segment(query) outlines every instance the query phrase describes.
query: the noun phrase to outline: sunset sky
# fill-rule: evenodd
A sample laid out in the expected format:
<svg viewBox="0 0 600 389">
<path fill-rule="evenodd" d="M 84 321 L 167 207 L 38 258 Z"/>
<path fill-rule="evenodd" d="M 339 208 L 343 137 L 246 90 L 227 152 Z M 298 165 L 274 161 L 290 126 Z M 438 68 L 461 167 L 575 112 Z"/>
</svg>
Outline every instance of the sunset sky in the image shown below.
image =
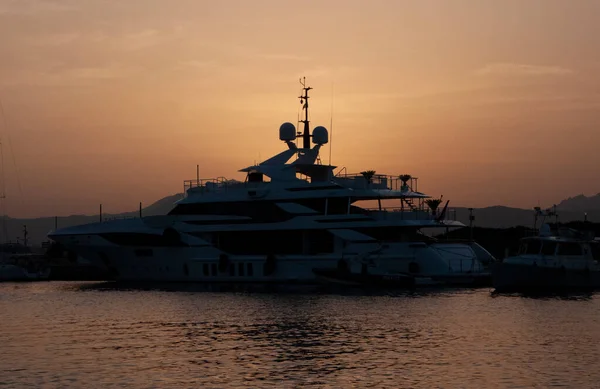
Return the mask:
<svg viewBox="0 0 600 389">
<path fill-rule="evenodd" d="M 300 106 L 298 77 L 305 76 L 312 87 L 312 124 L 329 127 L 333 94 L 333 163 L 354 172 L 371 169 L 388 174 L 409 173 L 420 178 L 420 190 L 452 200 L 450 205 L 479 207 L 499 204 L 518 207 L 549 206 L 571 195 L 600 193 L 600 1 L 528 0 L 374 0 L 304 1 L 264 0 L 214 1 L 186 0 L 0 0 L 0 96 L 7 125 L 0 120 L 4 157 L 8 215 L 15 217 L 93 214 L 102 202 L 106 213 L 136 210 L 139 200 L 147 204 L 182 190 L 182 180 L 195 178 L 198 163 L 203 177 L 221 176 L 244 179 L 237 170 L 286 148 L 278 139 L 278 126 L 285 121 L 296 122 Z"/>
</svg>

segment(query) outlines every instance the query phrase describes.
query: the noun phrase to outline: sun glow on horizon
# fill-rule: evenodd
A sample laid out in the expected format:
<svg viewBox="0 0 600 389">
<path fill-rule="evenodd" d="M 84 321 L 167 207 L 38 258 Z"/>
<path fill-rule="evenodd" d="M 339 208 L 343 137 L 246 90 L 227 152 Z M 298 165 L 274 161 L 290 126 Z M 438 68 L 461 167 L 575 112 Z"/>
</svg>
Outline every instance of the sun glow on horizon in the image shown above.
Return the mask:
<svg viewBox="0 0 600 389">
<path fill-rule="evenodd" d="M 0 4 L 0 97 L 4 106 L 6 125 L 0 124 L 0 136 L 12 141 L 19 181 L 4 144 L 8 215 L 28 217 L 95 213 L 100 202 L 113 212 L 129 211 L 182 190 L 182 180 L 194 178 L 199 163 L 202 176 L 241 177 L 237 170 L 285 149 L 278 137 L 278 126 L 285 121 L 296 123 L 300 107 L 298 78 L 305 75 L 311 90 L 311 126 L 333 124 L 332 163 L 353 172 L 370 169 L 389 174 L 409 173 L 421 178 L 420 189 L 458 204 L 477 207 L 498 204 L 528 208 L 539 203 L 550 205 L 577 193 L 600 193 L 599 163 L 600 59 L 594 40 L 600 3 L 591 0 L 568 4 L 558 0 L 549 0 L 542 5 L 517 0 L 468 2 L 422 1 L 327 1 L 303 7 L 273 0 L 215 2 L 183 0 L 174 5 L 163 0 L 148 4 L 141 0 L 108 4 L 99 0 L 33 0 Z M 328 163 L 329 146 L 321 159 Z"/>
</svg>

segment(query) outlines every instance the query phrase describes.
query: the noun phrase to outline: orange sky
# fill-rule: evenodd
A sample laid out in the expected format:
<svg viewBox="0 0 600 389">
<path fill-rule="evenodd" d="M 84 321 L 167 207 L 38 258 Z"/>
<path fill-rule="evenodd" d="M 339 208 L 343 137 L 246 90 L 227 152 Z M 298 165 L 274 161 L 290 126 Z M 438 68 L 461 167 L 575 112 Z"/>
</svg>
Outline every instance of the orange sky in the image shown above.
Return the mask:
<svg viewBox="0 0 600 389">
<path fill-rule="evenodd" d="M 236 170 L 284 149 L 277 136 L 280 123 L 297 120 L 300 75 L 313 87 L 312 124 L 329 126 L 332 84 L 334 92 L 333 163 L 355 171 L 371 169 L 390 174 L 410 173 L 421 178 L 419 189 L 451 200 L 451 204 L 477 207 L 500 204 L 519 207 L 548 206 L 570 195 L 600 193 L 600 53 L 597 40 L 600 12 L 600 1 L 527 0 L 309 1 L 255 0 L 251 1 L 149 0 L 107 1 L 97 0 L 0 0 L 0 95 L 8 126 L 0 125 L 3 140 L 8 214 L 14 217 L 95 213 L 101 201 L 106 212 L 128 211 L 181 190 L 183 180 L 194 178 L 196 163 L 201 165 L 201 175 L 243 178 Z M 9 147 L 15 152 L 16 168 Z"/>
</svg>

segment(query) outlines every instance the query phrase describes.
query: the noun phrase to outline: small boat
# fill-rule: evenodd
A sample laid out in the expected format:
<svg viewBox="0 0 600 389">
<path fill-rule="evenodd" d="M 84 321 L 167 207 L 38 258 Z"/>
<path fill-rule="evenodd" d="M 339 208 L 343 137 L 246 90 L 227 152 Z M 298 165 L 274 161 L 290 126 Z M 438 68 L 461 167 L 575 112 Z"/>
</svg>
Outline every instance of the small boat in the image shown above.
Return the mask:
<svg viewBox="0 0 600 389">
<path fill-rule="evenodd" d="M 15 254 L 3 259 L 0 263 L 0 281 L 29 281 L 48 280 L 50 276 L 51 271 L 44 256 L 36 254 Z"/>
<path fill-rule="evenodd" d="M 600 241 L 594 238 L 593 234 L 581 232 L 570 228 L 559 228 L 553 231 L 548 224 L 544 224 L 540 230 L 539 235 L 521 239 L 518 254 L 491 265 L 493 287 L 498 292 L 554 291 L 575 290 L 591 290 L 600 288 L 600 265 L 597 254 Z"/>
</svg>

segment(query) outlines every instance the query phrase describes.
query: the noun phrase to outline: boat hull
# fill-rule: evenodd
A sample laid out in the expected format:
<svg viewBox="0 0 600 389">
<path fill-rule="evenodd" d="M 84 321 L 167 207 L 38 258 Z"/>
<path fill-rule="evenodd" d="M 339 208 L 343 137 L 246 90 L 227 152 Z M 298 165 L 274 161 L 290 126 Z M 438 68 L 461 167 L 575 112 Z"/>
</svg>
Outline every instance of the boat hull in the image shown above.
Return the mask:
<svg viewBox="0 0 600 389">
<path fill-rule="evenodd" d="M 336 269 L 313 269 L 313 271 L 317 277 L 317 280 L 327 283 L 332 283 L 344 285 L 383 288 L 413 288 L 416 286 L 415 282 L 415 278 L 409 275 L 397 274 L 383 274 L 379 275 L 371 274 L 359 274 L 340 271 Z"/>
<path fill-rule="evenodd" d="M 364 274 L 350 273 L 333 269 L 312 269 L 318 278 L 326 282 L 330 282 L 340 284 L 373 288 L 406 288 L 410 289 L 418 287 L 484 287 L 491 286 L 491 275 L 487 272 L 464 274 L 424 275 L 398 274 Z"/>
<path fill-rule="evenodd" d="M 600 272 L 594 271 L 575 269 L 568 269 L 552 267 L 525 265 L 505 263 L 496 263 L 491 266 L 493 287 L 499 292 L 540 291 L 581 290 L 585 290 L 600 289 Z"/>
<path fill-rule="evenodd" d="M 140 246 L 127 244 L 119 245 L 93 234 L 83 236 L 62 234 L 51 237 L 71 251 L 107 272 L 110 279 L 129 281 L 163 281 L 220 283 L 224 282 L 289 283 L 322 283 L 322 276 L 319 280 L 313 269 L 335 269 L 344 268 L 355 274 L 361 274 L 363 265 L 367 267 L 369 274 L 419 274 L 415 279 L 422 285 L 440 284 L 461 285 L 477 285 L 486 275 L 484 269 L 469 245 L 438 243 L 428 245 L 422 242 L 395 242 L 382 245 L 372 243 L 340 245 L 329 252 L 310 254 L 235 254 L 224 252 L 211 245 Z M 358 284 L 375 281 L 357 279 L 350 281 Z M 396 284 L 397 280 L 390 283 Z"/>
<path fill-rule="evenodd" d="M 0 282 L 3 281 L 7 282 L 16 281 L 41 281 L 48 280 L 50 276 L 50 269 L 44 269 L 37 271 L 29 271 L 22 267 L 10 264 L 4 264 L 0 266 Z"/>
</svg>

